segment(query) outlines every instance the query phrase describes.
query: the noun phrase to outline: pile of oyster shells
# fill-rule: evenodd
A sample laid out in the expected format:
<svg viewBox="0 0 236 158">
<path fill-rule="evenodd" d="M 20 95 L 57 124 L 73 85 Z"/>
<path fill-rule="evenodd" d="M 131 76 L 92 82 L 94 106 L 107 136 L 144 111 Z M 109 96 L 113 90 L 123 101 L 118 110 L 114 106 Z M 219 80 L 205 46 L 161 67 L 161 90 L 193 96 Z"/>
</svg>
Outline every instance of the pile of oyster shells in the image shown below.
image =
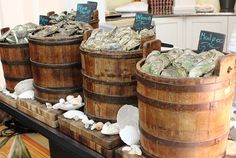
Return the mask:
<svg viewBox="0 0 236 158">
<path fill-rule="evenodd" d="M 37 25 L 33 23 L 27 23 L 23 25 L 18 25 L 14 27 L 14 28 L 10 30 L 10 29 L 6 31 L 6 32 L 1 35 L 0 40 L 1 43 L 19 44 L 29 43 L 28 42 L 28 38 L 27 40 L 29 33 L 30 33 L 36 30 Z"/>
<path fill-rule="evenodd" d="M 47 37 L 59 38 L 68 37 L 74 36 L 81 35 L 87 30 L 89 30 L 94 29 L 88 24 L 83 22 L 75 21 L 62 21 L 58 23 L 53 25 L 39 26 L 35 31 L 30 34 L 30 37 L 34 38 Z"/>
<path fill-rule="evenodd" d="M 212 76 L 218 59 L 219 57 L 224 56 L 224 54 L 214 49 L 209 51 L 203 52 L 199 54 L 198 54 L 193 51 L 189 49 L 181 50 L 183 49 L 173 49 L 165 53 L 159 53 L 161 52 L 155 50 L 150 53 L 147 57 L 144 65 L 142 66 L 142 70 L 148 73 L 156 76 L 160 76 L 172 78 L 196 77 L 205 77 Z"/>
<path fill-rule="evenodd" d="M 91 34 L 91 35 L 82 47 L 85 49 L 96 51 L 107 51 L 111 52 L 118 51 L 130 51 L 136 49 L 138 49 L 141 43 L 141 38 L 149 37 L 155 35 L 155 32 L 151 29 L 152 30 L 145 29 L 139 32 L 136 32 L 129 27 L 119 27 L 121 28 L 116 27 L 110 32 L 105 31 L 102 29 L 95 29 Z"/>
<path fill-rule="evenodd" d="M 76 15 L 76 11 L 72 10 L 71 11 L 67 12 L 69 11 L 64 11 L 59 14 L 53 14 L 49 16 L 50 21 L 49 22 L 50 24 L 54 24 L 58 23 L 62 21 L 75 21 Z"/>
</svg>

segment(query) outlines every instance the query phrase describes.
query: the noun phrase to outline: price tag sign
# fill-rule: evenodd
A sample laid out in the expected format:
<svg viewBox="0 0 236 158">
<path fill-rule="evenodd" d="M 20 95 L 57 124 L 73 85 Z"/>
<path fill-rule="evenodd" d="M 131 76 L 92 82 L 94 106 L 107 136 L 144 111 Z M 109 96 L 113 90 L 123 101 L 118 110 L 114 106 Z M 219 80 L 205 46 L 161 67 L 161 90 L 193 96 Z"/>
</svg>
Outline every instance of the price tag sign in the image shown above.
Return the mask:
<svg viewBox="0 0 236 158">
<path fill-rule="evenodd" d="M 97 2 L 89 1 L 86 3 L 91 6 L 90 7 L 92 8 L 92 12 L 93 11 L 97 9 Z"/>
<path fill-rule="evenodd" d="M 93 11 L 90 5 L 86 4 L 77 4 L 77 9 L 76 20 L 78 21 L 80 21 L 88 23 L 91 21 L 92 10 Z"/>
<path fill-rule="evenodd" d="M 137 13 L 135 17 L 135 20 L 133 25 L 133 29 L 136 31 L 140 31 L 146 28 L 149 29 L 151 28 L 152 19 L 152 15 L 150 14 Z"/>
<path fill-rule="evenodd" d="M 40 15 L 39 20 L 39 25 L 44 25 L 42 26 L 49 25 L 49 21 L 50 21 L 49 17 L 44 15 Z"/>
<path fill-rule="evenodd" d="M 224 47 L 225 37 L 225 35 L 223 34 L 212 32 L 206 31 L 202 31 L 200 32 L 198 48 L 198 52 L 208 51 L 212 49 L 215 49 L 222 52 Z"/>
</svg>

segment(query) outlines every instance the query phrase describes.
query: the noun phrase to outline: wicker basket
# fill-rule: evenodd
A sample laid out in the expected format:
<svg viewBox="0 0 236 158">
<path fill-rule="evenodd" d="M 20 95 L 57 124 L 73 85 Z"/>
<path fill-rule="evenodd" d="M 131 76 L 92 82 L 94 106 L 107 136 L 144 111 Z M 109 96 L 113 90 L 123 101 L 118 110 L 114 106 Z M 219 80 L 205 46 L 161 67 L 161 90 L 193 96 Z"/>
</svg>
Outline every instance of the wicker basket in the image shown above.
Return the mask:
<svg viewBox="0 0 236 158">
<path fill-rule="evenodd" d="M 173 12 L 173 0 L 148 0 L 148 9 L 149 13 L 150 13 L 154 15 L 165 15 L 172 14 Z"/>
</svg>

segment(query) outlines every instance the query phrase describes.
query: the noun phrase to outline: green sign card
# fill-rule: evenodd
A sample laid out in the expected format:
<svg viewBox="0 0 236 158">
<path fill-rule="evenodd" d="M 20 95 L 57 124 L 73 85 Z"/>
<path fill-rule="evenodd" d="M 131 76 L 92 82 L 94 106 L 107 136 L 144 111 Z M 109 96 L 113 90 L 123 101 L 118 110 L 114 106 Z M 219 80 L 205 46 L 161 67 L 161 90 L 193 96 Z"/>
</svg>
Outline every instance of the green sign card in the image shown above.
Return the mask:
<svg viewBox="0 0 236 158">
<path fill-rule="evenodd" d="M 146 28 L 149 29 L 151 28 L 152 19 L 152 15 L 151 14 L 137 13 L 135 17 L 135 20 L 133 25 L 133 29 L 136 31 L 140 31 Z"/>
<path fill-rule="evenodd" d="M 93 11 L 91 6 L 88 4 L 77 4 L 77 9 L 76 20 L 78 21 L 80 21 L 88 23 L 91 21 L 92 10 Z"/>
<path fill-rule="evenodd" d="M 200 33 L 198 47 L 198 52 L 209 51 L 207 50 L 215 49 L 222 52 L 224 47 L 225 37 L 225 35 L 223 34 L 213 32 L 205 31 L 201 31 Z"/>
<path fill-rule="evenodd" d="M 45 26 L 43 25 L 49 25 L 49 21 L 50 21 L 49 17 L 44 15 L 40 15 L 39 20 L 39 25 Z"/>
<path fill-rule="evenodd" d="M 89 1 L 86 3 L 91 6 L 90 7 L 92 8 L 92 12 L 93 11 L 97 9 L 97 2 Z"/>
</svg>

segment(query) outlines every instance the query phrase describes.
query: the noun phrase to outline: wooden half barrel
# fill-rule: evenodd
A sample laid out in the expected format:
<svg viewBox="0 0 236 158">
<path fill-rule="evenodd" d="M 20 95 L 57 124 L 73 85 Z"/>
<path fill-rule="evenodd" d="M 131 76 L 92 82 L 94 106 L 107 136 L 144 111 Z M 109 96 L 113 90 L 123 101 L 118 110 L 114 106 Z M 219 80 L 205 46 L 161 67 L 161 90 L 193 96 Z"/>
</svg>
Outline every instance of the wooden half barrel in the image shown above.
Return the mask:
<svg viewBox="0 0 236 158">
<path fill-rule="evenodd" d="M 140 143 L 146 157 L 171 158 L 217 158 L 224 157 L 229 130 L 230 117 L 231 109 L 233 101 L 234 89 L 235 84 L 234 79 L 235 55 L 230 54 L 223 57 L 219 60 L 216 67 L 214 76 L 201 78 L 181 78 L 183 79 L 167 78 L 153 76 L 142 71 L 141 67 L 144 63 L 146 59 L 143 59 L 137 63 L 136 67 L 137 87 L 137 91 L 139 111 L 139 123 L 141 135 Z M 152 51 L 149 47 L 148 52 Z M 144 54 L 148 54 L 144 50 Z M 145 44 L 144 49 L 145 50 L 146 46 Z"/>
<path fill-rule="evenodd" d="M 34 81 L 35 93 L 35 97 L 38 101 L 43 102 L 57 103 L 60 98 L 64 98 L 68 95 L 78 94 L 82 92 L 82 87 L 81 64 L 80 52 L 79 48 L 82 40 L 82 36 L 75 36 L 77 37 L 63 38 L 65 39 L 43 38 L 29 38 L 30 58 L 32 68 L 32 72 Z"/>
<path fill-rule="evenodd" d="M 6 88 L 13 93 L 15 85 L 19 82 L 26 79 L 32 78 L 30 62 L 29 57 L 29 45 L 27 44 L 16 44 L 0 43 L 0 53 L 2 65 L 3 67 L 4 77 L 6 81 Z"/>
<path fill-rule="evenodd" d="M 108 121 L 115 122 L 118 111 L 121 107 L 126 104 L 137 105 L 136 89 L 135 68 L 136 63 L 141 59 L 143 55 L 141 49 L 129 52 L 115 52 L 95 51 L 87 50 L 83 48 L 83 41 L 80 48 L 81 50 L 82 72 L 83 80 L 83 88 L 85 103 L 85 110 L 87 115 L 91 118 L 95 120 L 104 122 Z M 85 41 L 90 35 L 84 37 Z"/>
</svg>

